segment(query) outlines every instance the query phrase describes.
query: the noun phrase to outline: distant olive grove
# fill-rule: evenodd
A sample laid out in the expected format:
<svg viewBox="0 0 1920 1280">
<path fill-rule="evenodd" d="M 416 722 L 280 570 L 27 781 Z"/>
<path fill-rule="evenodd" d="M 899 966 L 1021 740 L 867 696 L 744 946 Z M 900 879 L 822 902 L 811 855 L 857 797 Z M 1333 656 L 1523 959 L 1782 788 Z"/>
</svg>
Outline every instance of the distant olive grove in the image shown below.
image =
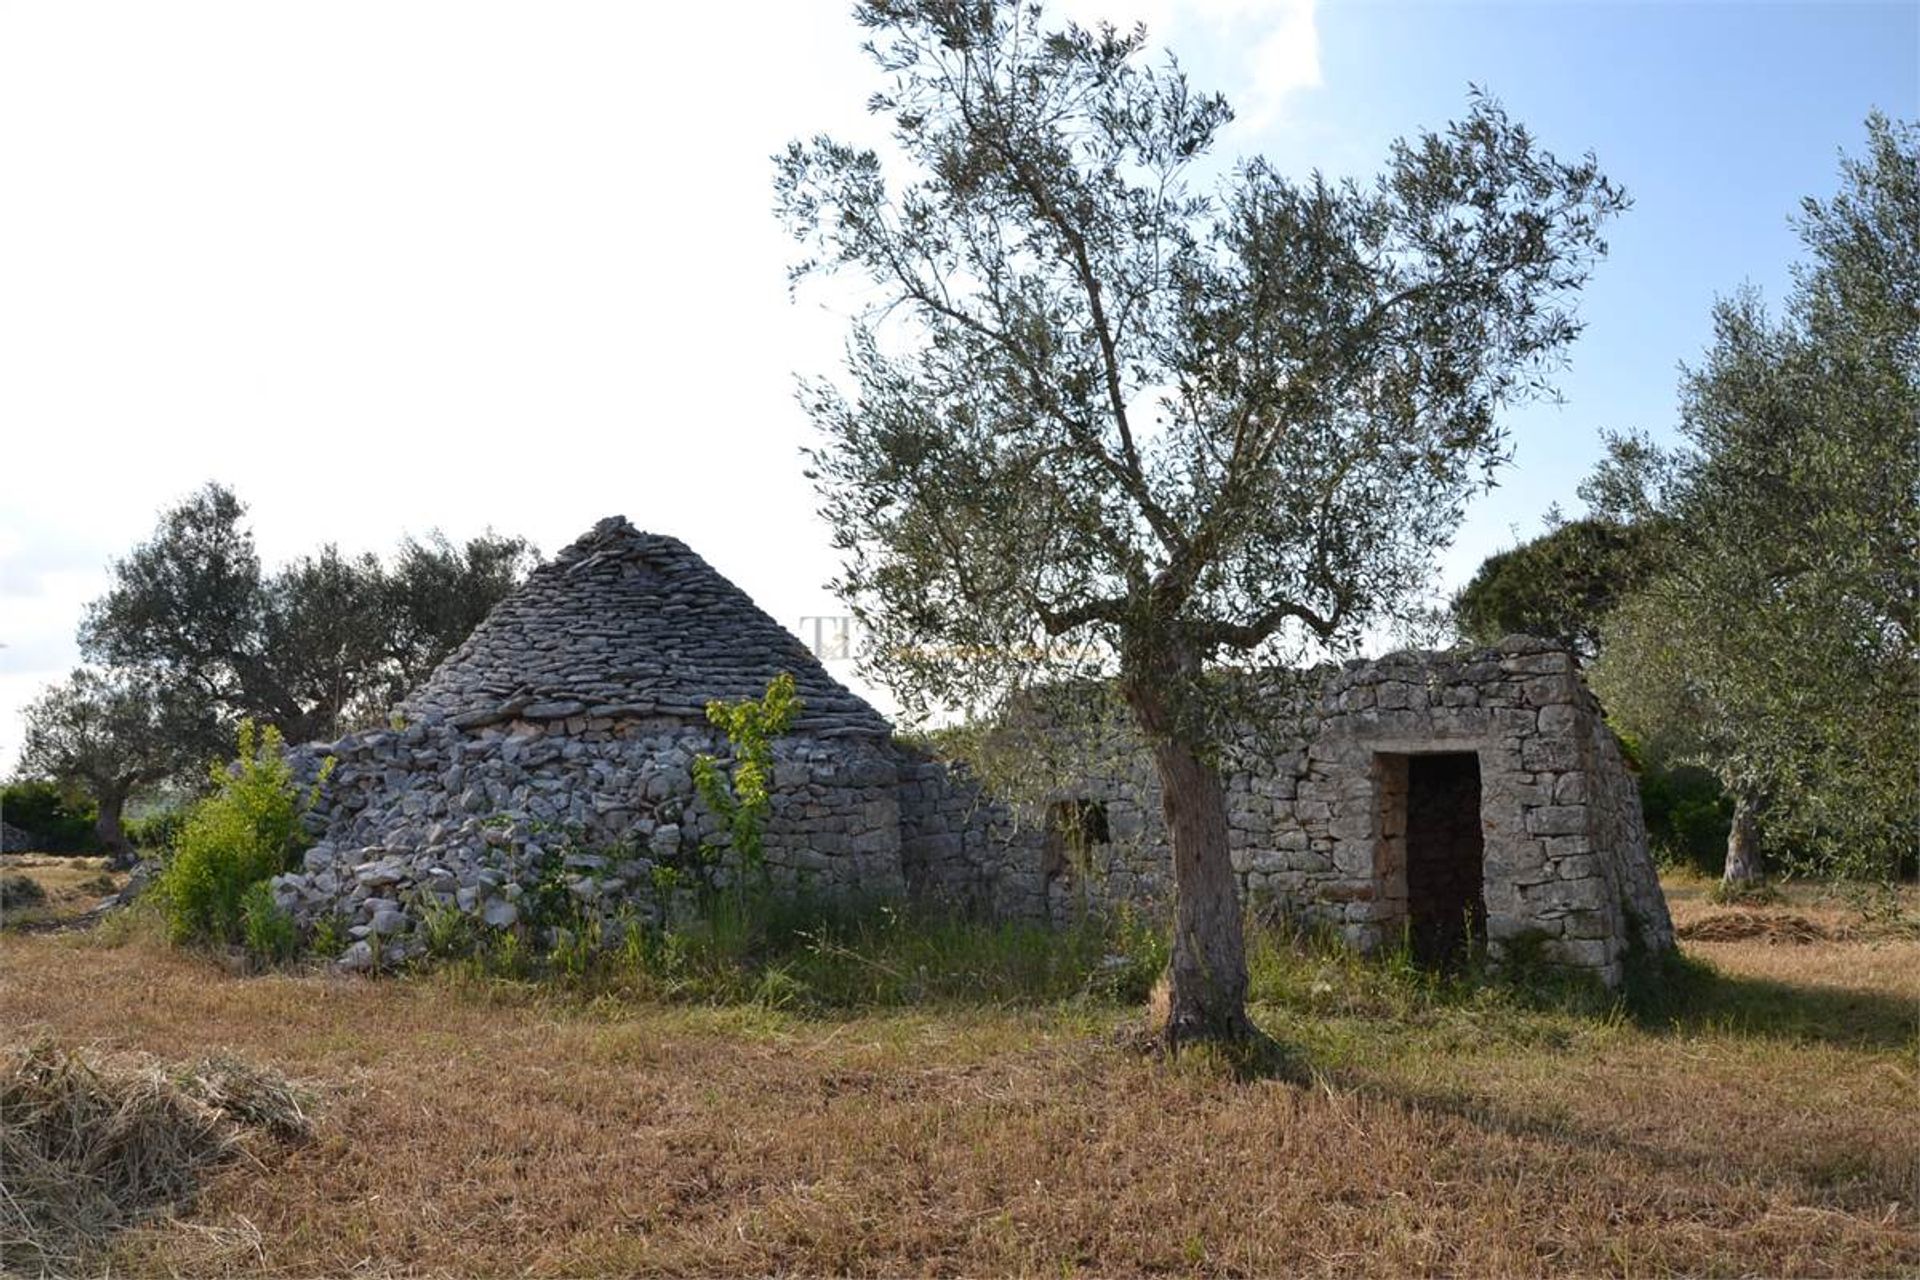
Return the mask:
<svg viewBox="0 0 1920 1280">
<path fill-rule="evenodd" d="M 534 565 L 536 550 L 524 539 L 487 532 L 458 545 L 437 531 L 403 539 L 389 556 L 347 555 L 330 542 L 271 571 L 262 565 L 246 520 L 247 509 L 231 489 L 212 483 L 161 514 L 152 535 L 114 563 L 112 588 L 88 607 L 77 635 L 86 664 L 44 693 L 27 711 L 18 779 L 50 781 L 75 794 L 68 813 L 91 803 L 99 845 L 118 856 L 129 849 L 123 814 L 130 800 L 161 783 L 198 787 L 210 762 L 231 752 L 236 724 L 250 719 L 295 742 L 332 736 L 380 720 L 391 703 L 432 669 Z"/>
</svg>

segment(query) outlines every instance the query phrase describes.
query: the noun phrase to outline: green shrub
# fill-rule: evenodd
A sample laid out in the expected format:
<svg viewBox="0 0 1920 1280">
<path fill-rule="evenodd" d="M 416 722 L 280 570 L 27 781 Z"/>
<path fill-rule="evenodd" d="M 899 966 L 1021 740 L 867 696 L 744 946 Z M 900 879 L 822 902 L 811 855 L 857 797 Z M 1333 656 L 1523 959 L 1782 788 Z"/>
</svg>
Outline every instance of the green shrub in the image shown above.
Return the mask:
<svg viewBox="0 0 1920 1280">
<path fill-rule="evenodd" d="M 241 723 L 238 758 L 232 767 L 214 769 L 215 792 L 188 809 L 173 850 L 155 886 L 174 941 L 231 944 L 247 940 L 245 903 L 251 888 L 288 869 L 302 844 L 299 818 L 312 801 L 295 786 L 278 731 Z"/>
<path fill-rule="evenodd" d="M 1144 1002 L 1167 963 L 1168 941 L 1162 929 L 1132 914 L 1087 918 L 1064 930 L 1033 923 L 987 922 L 892 904 L 864 905 L 782 897 L 765 891 L 713 895 L 700 913 L 662 927 L 649 924 L 628 907 L 607 917 L 578 905 L 567 922 L 540 928 L 475 929 L 461 912 L 426 913 L 430 953 L 470 979 L 546 979 L 583 993 L 716 1005 L 749 1006 L 802 1013 L 926 1004 L 1021 1006 L 1073 1001 L 1126 1005 Z"/>
<path fill-rule="evenodd" d="M 249 886 L 242 897 L 240 908 L 243 938 L 248 951 L 256 958 L 269 964 L 280 963 L 292 958 L 299 950 L 299 933 L 294 919 L 275 902 L 269 881 L 260 880 Z"/>
<path fill-rule="evenodd" d="M 8 873 L 0 876 L 0 912 L 9 912 L 41 906 L 46 902 L 46 891 L 38 882 L 22 874 Z"/>
<path fill-rule="evenodd" d="M 1644 767 L 1640 775 L 1640 791 L 1651 850 L 1660 865 L 1689 868 L 1708 876 L 1718 876 L 1722 872 L 1733 807 L 1716 777 L 1705 769 L 1684 765 L 1670 767 L 1654 764 Z"/>
<path fill-rule="evenodd" d="M 188 809 L 181 807 L 161 810 L 140 819 L 128 821 L 124 827 L 128 839 L 135 848 L 148 853 L 164 856 L 172 850 L 185 823 Z"/>
<path fill-rule="evenodd" d="M 787 731 L 804 705 L 796 693 L 792 674 L 781 672 L 770 681 L 764 697 L 730 704 L 720 700 L 709 701 L 705 709 L 710 722 L 725 732 L 735 757 L 730 772 L 723 772 L 715 758 L 702 752 L 693 760 L 692 775 L 697 791 L 709 808 L 726 822 L 734 852 L 744 873 L 764 874 L 763 825 L 769 808 L 772 776 L 772 740 Z M 717 859 L 717 851 L 703 848 L 703 858 L 710 863 Z"/>
<path fill-rule="evenodd" d="M 92 802 L 79 793 L 51 781 L 30 780 L 11 782 L 0 788 L 0 818 L 34 838 L 35 852 L 73 853 L 92 851 L 96 844 L 95 823 L 98 812 Z"/>
<path fill-rule="evenodd" d="M 428 899 L 421 903 L 418 912 L 428 955 L 436 959 L 455 959 L 472 955 L 478 943 L 477 918 L 455 906 Z"/>
<path fill-rule="evenodd" d="M 350 942 L 349 924 L 339 916 L 326 916 L 314 924 L 307 948 L 315 955 L 330 959 L 339 957 L 346 949 Z"/>
</svg>

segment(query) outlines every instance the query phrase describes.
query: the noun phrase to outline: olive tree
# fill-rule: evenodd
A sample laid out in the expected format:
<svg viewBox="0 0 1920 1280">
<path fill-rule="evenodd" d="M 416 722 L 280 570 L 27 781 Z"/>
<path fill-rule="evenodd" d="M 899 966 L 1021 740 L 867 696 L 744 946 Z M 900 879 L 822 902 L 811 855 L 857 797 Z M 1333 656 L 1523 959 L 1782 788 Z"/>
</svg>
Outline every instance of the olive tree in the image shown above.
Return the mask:
<svg viewBox="0 0 1920 1280">
<path fill-rule="evenodd" d="M 402 542 L 391 567 L 371 553 L 349 556 L 330 543 L 275 570 L 264 569 L 245 520 L 246 507 L 230 489 L 213 483 L 162 513 L 152 536 L 115 564 L 112 589 L 90 606 L 79 635 L 84 655 L 102 665 L 142 672 L 145 679 L 230 721 L 246 716 L 276 728 L 290 741 L 312 740 L 376 718 L 436 665 L 530 569 L 536 555 L 527 541 L 488 532 L 457 546 L 439 533 Z"/>
<path fill-rule="evenodd" d="M 126 803 L 139 790 L 186 770 L 205 767 L 212 738 L 209 714 L 190 700 L 133 673 L 81 669 L 42 694 L 25 712 L 25 730 L 18 770 L 22 777 L 41 777 L 85 791 L 97 805 L 96 832 L 101 848 L 119 863 L 132 854 L 122 823 Z"/>
<path fill-rule="evenodd" d="M 1663 531 L 1656 520 L 1628 523 L 1590 516 L 1557 525 L 1535 538 L 1489 556 L 1450 602 L 1451 616 L 1461 635 L 1475 643 L 1493 643 L 1506 634 L 1521 633 L 1555 640 L 1590 660 L 1598 653 L 1602 621 L 1633 587 L 1643 584 L 1657 570 Z"/>
<path fill-rule="evenodd" d="M 823 434 L 810 468 L 845 560 L 838 586 L 875 641 L 868 665 L 916 710 L 934 703 L 980 713 L 1024 686 L 1080 674 L 1110 679 L 1149 746 L 1162 786 L 1176 888 L 1168 1043 L 1249 1035 L 1241 912 L 1229 857 L 1213 672 L 1222 664 L 1266 661 L 1307 639 L 1338 644 L 1423 584 L 1470 496 L 1507 456 L 1500 409 L 1539 392 L 1579 327 L 1571 301 L 1602 251 L 1601 225 L 1626 202 L 1591 159 L 1556 160 L 1491 99 L 1475 93 L 1458 123 L 1393 145 L 1377 179 L 1297 178 L 1255 158 L 1204 184 L 1199 166 L 1232 114 L 1222 97 L 1193 90 L 1175 63 L 1151 64 L 1142 29 L 1048 27 L 1036 6 L 989 0 L 867 0 L 855 10 L 887 87 L 869 105 L 890 123 L 900 176 L 874 151 L 819 136 L 777 156 L 777 210 L 805 248 L 793 276 L 848 276 L 871 302 L 853 321 L 846 380 L 803 383 L 802 399 Z"/>
<path fill-rule="evenodd" d="M 1840 190 L 1829 200 L 1805 200 L 1797 223 L 1808 254 L 1782 313 L 1775 315 L 1750 291 L 1717 305 L 1713 345 L 1681 385 L 1681 447 L 1664 458 L 1641 441 L 1615 450 L 1614 480 L 1638 470 L 1667 526 L 1666 568 L 1613 616 L 1594 678 L 1616 722 L 1714 770 L 1736 802 L 1725 875 L 1733 883 L 1760 877 L 1763 841 L 1803 870 L 1886 879 L 1914 858 L 1914 813 L 1920 809 L 1920 627 L 1916 623 L 1916 564 L 1920 564 L 1920 126 L 1870 117 L 1867 154 L 1843 161 Z"/>
</svg>

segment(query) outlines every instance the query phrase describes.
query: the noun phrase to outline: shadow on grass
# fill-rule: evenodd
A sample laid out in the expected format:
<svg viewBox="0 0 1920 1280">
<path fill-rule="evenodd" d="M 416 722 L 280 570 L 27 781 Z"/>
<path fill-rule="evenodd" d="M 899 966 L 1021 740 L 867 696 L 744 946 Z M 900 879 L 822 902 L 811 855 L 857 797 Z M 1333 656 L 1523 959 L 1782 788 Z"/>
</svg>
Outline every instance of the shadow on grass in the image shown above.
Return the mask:
<svg viewBox="0 0 1920 1280">
<path fill-rule="evenodd" d="M 1707 1199 L 1716 1184 L 1755 1184 L 1827 1208 L 1849 1213 L 1880 1215 L 1889 1204 L 1910 1202 L 1914 1184 L 1908 1167 L 1878 1168 L 1855 1152 L 1803 1150 L 1766 1157 L 1755 1148 L 1731 1143 L 1676 1142 L 1669 1144 L 1625 1134 L 1606 1124 L 1526 1109 L 1466 1090 L 1427 1087 L 1337 1067 L 1316 1073 L 1322 1088 L 1389 1104 L 1410 1114 L 1424 1113 L 1458 1119 L 1482 1131 L 1552 1148 L 1576 1159 L 1608 1153 L 1624 1157 L 1647 1169 L 1677 1172 L 1679 1185 L 1700 1188 Z"/>
<path fill-rule="evenodd" d="M 1404 951 L 1364 957 L 1332 941 L 1309 934 L 1256 936 L 1250 949 L 1256 999 L 1291 1016 L 1353 1018 L 1376 1025 L 1422 1026 L 1438 1019 L 1463 1017 L 1488 1029 L 1526 1037 L 1551 1036 L 1555 1028 L 1623 1019 L 1650 1035 L 1715 1034 L 1866 1050 L 1902 1050 L 1920 1044 L 1920 1006 L 1891 991 L 1840 987 L 1724 973 L 1706 961 L 1677 951 L 1633 960 L 1622 990 L 1609 991 L 1592 978 L 1517 957 L 1496 968 L 1480 961 L 1446 974 L 1420 968 Z"/>
<path fill-rule="evenodd" d="M 1920 1005 L 1883 991 L 1816 985 L 1799 985 L 1766 978 L 1725 974 L 1702 960 L 1675 953 L 1649 964 L 1632 978 L 1623 1006 L 1636 1025 L 1653 1034 L 1717 1033 L 1873 1050 L 1911 1047 L 1920 1039 Z"/>
</svg>

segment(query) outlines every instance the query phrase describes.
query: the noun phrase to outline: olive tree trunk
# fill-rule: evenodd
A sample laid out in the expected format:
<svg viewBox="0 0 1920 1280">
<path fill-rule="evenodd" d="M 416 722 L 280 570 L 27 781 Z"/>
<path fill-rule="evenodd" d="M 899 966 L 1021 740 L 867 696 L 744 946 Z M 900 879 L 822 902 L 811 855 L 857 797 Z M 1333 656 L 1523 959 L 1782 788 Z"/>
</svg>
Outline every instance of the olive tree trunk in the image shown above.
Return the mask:
<svg viewBox="0 0 1920 1280">
<path fill-rule="evenodd" d="M 1728 838 L 1723 883 L 1729 886 L 1740 886 L 1754 883 L 1762 879 L 1764 874 L 1760 850 L 1756 804 L 1746 792 L 1736 791 L 1734 811 Z"/>
<path fill-rule="evenodd" d="M 1175 916 L 1171 962 L 1169 1014 L 1163 1035 L 1170 1050 L 1195 1041 L 1233 1041 L 1258 1035 L 1245 1010 L 1248 980 L 1242 913 L 1229 852 L 1226 793 L 1218 771 L 1184 729 L 1168 691 L 1180 687 L 1155 680 L 1128 680 L 1127 700 L 1150 745 L 1162 793 L 1163 814 L 1172 845 Z"/>
<path fill-rule="evenodd" d="M 97 811 L 95 831 L 97 841 L 113 867 L 122 868 L 133 861 L 131 844 L 124 831 L 123 818 L 124 809 L 131 787 L 116 782 L 99 787 L 95 796 Z"/>
</svg>

